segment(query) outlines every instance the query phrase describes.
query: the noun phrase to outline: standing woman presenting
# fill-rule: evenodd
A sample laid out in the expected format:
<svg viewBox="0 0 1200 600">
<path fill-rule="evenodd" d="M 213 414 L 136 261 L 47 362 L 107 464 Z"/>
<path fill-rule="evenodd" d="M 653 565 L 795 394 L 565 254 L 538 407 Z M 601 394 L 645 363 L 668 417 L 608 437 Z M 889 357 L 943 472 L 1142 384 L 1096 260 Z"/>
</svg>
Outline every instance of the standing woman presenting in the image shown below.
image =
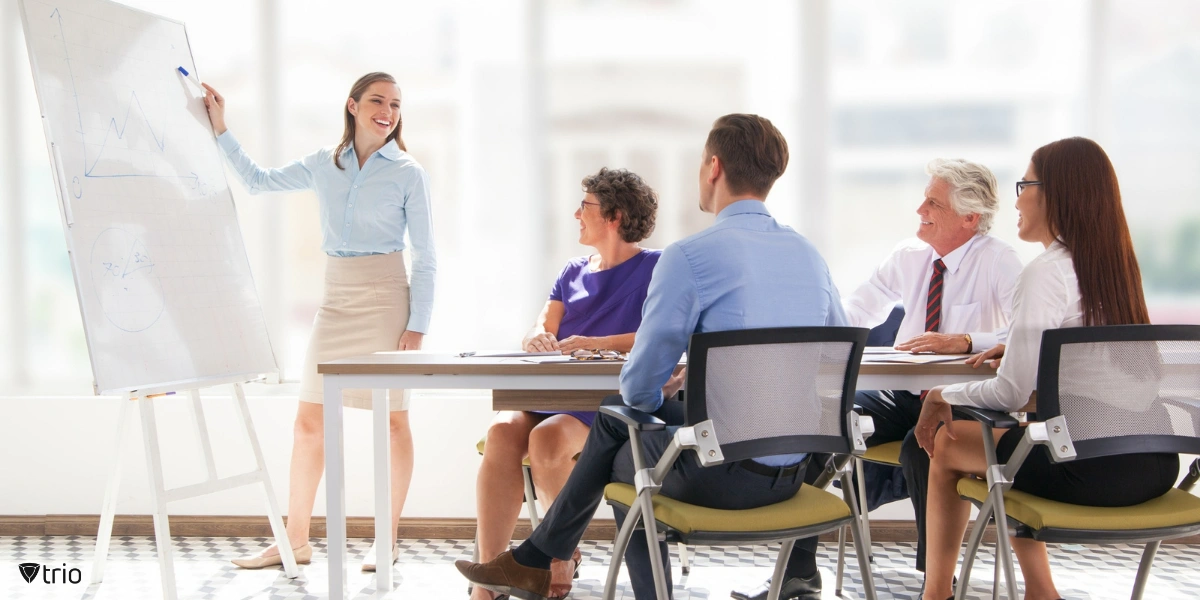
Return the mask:
<svg viewBox="0 0 1200 600">
<path fill-rule="evenodd" d="M 315 320 L 302 374 L 291 461 L 287 531 L 298 563 L 309 563 L 313 551 L 308 542 L 314 500 L 323 471 L 323 386 L 316 368 L 320 362 L 381 351 L 419 350 L 432 313 L 436 267 L 427 173 L 407 152 L 401 138 L 400 91 L 393 76 L 376 72 L 361 77 L 352 87 L 344 109 L 345 131 L 337 148 L 324 148 L 279 169 L 262 169 L 247 155 L 225 124 L 225 98 L 206 84 L 205 104 L 219 145 L 251 193 L 311 189 L 318 195 L 322 229 L 322 249 L 328 255 L 323 298 Z M 407 390 L 389 390 L 391 436 L 392 530 L 394 535 L 411 479 L 413 460 Z M 260 568 L 282 563 L 274 545 L 258 555 L 232 561 L 242 568 Z M 369 390 L 345 391 L 344 406 L 370 409 L 372 404 Z M 415 253 L 410 289 L 403 254 L 407 230 Z M 374 570 L 374 551 L 368 553 L 362 570 Z"/>
</svg>

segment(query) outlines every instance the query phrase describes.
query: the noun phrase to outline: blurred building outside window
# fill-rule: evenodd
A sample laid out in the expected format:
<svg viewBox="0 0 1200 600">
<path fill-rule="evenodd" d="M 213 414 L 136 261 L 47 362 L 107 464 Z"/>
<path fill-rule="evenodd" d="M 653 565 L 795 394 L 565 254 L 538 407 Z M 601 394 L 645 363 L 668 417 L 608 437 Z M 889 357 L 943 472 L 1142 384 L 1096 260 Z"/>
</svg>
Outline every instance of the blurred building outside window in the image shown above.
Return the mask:
<svg viewBox="0 0 1200 600">
<path fill-rule="evenodd" d="M 661 194 L 658 228 L 645 246 L 662 247 L 712 223 L 696 206 L 701 147 L 712 120 L 727 112 L 757 112 L 774 120 L 791 142 L 792 163 L 767 203 L 780 220 L 816 237 L 842 291 L 851 290 L 900 240 L 912 236 L 927 177 L 923 166 L 934 157 L 963 157 L 990 165 L 1000 181 L 1001 208 L 992 233 L 1012 243 L 1026 261 L 1041 249 L 1016 239 L 1012 189 L 1036 146 L 1073 134 L 1095 137 L 1115 162 L 1154 321 L 1200 323 L 1200 113 L 1200 5 L 1183 0 L 962 3 L 940 0 L 896 3 L 879 0 L 824 1 L 828 80 L 825 154 L 827 195 L 814 213 L 805 205 L 803 108 L 802 57 L 807 50 L 798 4 L 782 0 L 736 5 L 710 0 L 656 2 L 507 0 L 503 2 L 358 3 L 355 11 L 380 14 L 387 34 L 365 33 L 341 6 L 305 0 L 211 1 L 130 0 L 127 4 L 185 21 L 201 77 L 229 97 L 229 126 L 259 162 L 281 164 L 339 140 L 345 94 L 358 75 L 380 69 L 397 75 L 403 91 L 403 135 L 409 150 L 431 173 L 440 268 L 436 309 L 427 348 L 447 350 L 515 347 L 547 295 L 554 276 L 566 259 L 583 254 L 573 216 L 582 192 L 579 181 L 602 166 L 628 168 L 642 175 Z M 11 1 L 0 14 L 0 136 L 0 212 L 5 218 L 0 294 L 0 381 L 9 390 L 61 395 L 90 393 L 89 363 L 19 20 Z M 228 173 L 264 306 L 278 324 L 273 338 L 286 380 L 296 380 L 321 290 L 323 267 L 315 195 L 306 193 L 252 196 Z"/>
</svg>

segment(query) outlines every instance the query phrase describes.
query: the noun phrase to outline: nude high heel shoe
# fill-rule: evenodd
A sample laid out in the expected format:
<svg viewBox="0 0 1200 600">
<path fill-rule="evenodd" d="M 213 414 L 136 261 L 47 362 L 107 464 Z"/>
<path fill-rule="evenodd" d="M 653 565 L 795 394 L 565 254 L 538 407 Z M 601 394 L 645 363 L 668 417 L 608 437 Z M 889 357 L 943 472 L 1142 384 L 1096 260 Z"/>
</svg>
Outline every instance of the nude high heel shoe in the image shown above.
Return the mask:
<svg viewBox="0 0 1200 600">
<path fill-rule="evenodd" d="M 370 549 L 364 557 L 364 560 L 361 568 L 363 572 L 376 572 L 377 549 L 376 544 L 373 543 Z M 392 554 L 392 560 L 393 564 L 397 562 L 398 558 L 398 542 L 393 545 Z"/>
<path fill-rule="evenodd" d="M 243 569 L 259 569 L 271 566 L 282 565 L 282 559 L 279 553 L 271 556 L 265 556 L 259 555 L 251 557 L 238 559 L 234 559 L 230 562 Z M 304 545 L 293 549 L 294 556 L 297 564 L 309 564 L 311 561 L 313 550 L 311 545 L 307 543 Z"/>
</svg>

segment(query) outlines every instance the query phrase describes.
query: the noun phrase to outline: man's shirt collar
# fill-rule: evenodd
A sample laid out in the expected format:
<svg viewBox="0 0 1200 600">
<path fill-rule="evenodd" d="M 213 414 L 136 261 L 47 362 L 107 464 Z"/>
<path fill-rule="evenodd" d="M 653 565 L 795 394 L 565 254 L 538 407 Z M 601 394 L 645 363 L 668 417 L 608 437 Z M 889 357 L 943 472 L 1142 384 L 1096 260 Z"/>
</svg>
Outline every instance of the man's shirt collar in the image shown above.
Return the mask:
<svg viewBox="0 0 1200 600">
<path fill-rule="evenodd" d="M 934 260 L 941 259 L 947 270 L 951 274 L 955 273 L 961 265 L 971 247 L 977 240 L 981 238 L 981 234 L 977 234 L 960 246 L 943 257 L 939 257 L 934 250 Z"/>
<path fill-rule="evenodd" d="M 716 223 L 719 223 L 732 217 L 743 214 L 759 214 L 767 216 L 771 216 L 763 201 L 752 199 L 740 200 L 730 204 L 720 211 L 716 218 Z"/>
</svg>

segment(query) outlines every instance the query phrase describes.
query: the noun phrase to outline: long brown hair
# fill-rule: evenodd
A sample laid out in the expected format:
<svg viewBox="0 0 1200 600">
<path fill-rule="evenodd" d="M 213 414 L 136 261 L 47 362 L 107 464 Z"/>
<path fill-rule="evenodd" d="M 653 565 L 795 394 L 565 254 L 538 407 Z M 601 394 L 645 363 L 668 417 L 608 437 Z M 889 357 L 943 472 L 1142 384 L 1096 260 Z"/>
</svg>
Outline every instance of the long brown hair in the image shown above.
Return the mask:
<svg viewBox="0 0 1200 600">
<path fill-rule="evenodd" d="M 398 85 L 395 79 L 391 75 L 381 72 L 372 72 L 361 77 L 353 84 L 348 97 L 353 98 L 356 103 L 361 102 L 362 96 L 371 85 L 378 82 L 385 82 Z M 353 143 L 356 132 L 356 123 L 354 115 L 350 112 L 348 106 L 344 106 L 344 115 L 345 127 L 343 136 L 334 153 L 334 163 L 340 169 L 345 169 L 340 162 L 340 155 Z M 394 140 L 401 150 L 408 151 L 401 137 L 402 125 L 402 117 L 397 119 L 397 123 L 395 128 L 385 141 L 385 144 Z"/>
<path fill-rule="evenodd" d="M 1114 168 L 1104 150 L 1091 139 L 1072 137 L 1048 144 L 1036 150 L 1031 159 L 1035 173 L 1041 182 L 1051 233 L 1071 251 L 1081 295 L 1081 307 L 1085 325 L 1148 324 L 1149 320 L 1139 268 L 1122 205 L 1120 192 Z"/>
</svg>

